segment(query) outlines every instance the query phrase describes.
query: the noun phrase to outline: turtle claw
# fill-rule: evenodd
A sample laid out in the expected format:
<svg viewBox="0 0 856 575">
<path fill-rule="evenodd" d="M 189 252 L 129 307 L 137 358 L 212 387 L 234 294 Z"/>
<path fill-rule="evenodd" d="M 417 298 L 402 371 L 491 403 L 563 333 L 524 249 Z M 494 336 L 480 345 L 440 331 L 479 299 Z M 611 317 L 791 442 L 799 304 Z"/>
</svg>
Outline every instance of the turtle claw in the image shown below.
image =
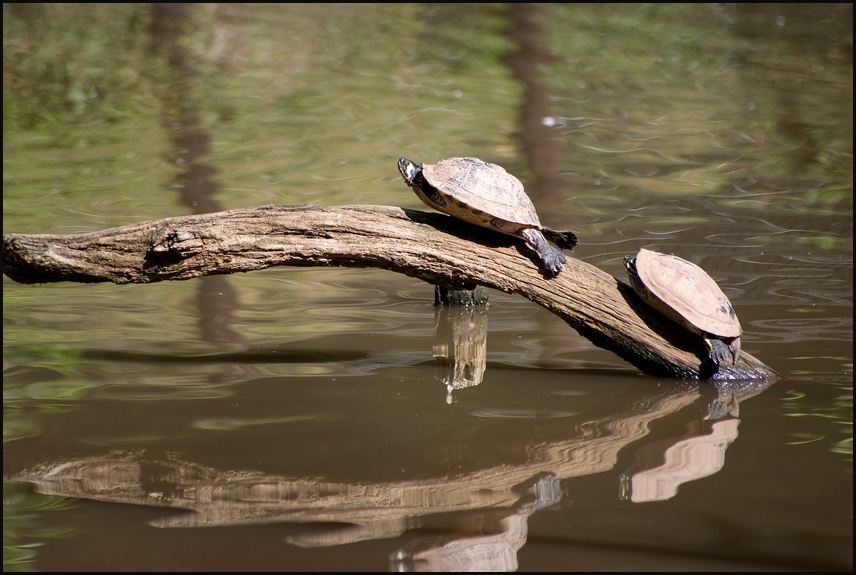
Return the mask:
<svg viewBox="0 0 856 575">
<path fill-rule="evenodd" d="M 709 351 L 709 358 L 718 366 L 722 364 L 728 365 L 732 365 L 733 357 L 731 349 L 722 341 L 714 337 L 704 337 L 705 343 Z"/>
<path fill-rule="evenodd" d="M 564 254 L 557 248 L 548 242 L 540 231 L 530 228 L 522 231 L 522 234 L 528 245 L 534 249 L 542 261 L 546 269 L 552 276 L 556 276 L 562 269 L 567 260 Z"/>
<path fill-rule="evenodd" d="M 541 230 L 546 239 L 556 244 L 559 248 L 572 250 L 577 244 L 577 237 L 572 231 L 558 231 L 548 227 L 542 226 Z"/>
<path fill-rule="evenodd" d="M 563 253 L 559 250 L 553 249 L 552 251 L 546 254 L 540 254 L 545 267 L 555 276 L 562 270 L 567 260 Z"/>
</svg>

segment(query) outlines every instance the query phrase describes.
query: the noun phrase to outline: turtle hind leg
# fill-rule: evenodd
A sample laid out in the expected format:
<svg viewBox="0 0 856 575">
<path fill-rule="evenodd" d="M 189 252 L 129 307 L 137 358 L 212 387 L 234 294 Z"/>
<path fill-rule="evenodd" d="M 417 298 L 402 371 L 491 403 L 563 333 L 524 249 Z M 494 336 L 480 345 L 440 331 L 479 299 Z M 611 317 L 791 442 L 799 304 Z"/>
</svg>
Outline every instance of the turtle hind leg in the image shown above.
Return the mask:
<svg viewBox="0 0 856 575">
<path fill-rule="evenodd" d="M 713 337 L 704 337 L 705 344 L 709 351 L 709 357 L 717 366 L 721 364 L 727 365 L 732 364 L 733 358 L 732 350 L 730 349 L 728 345 L 721 340 Z"/>
<path fill-rule="evenodd" d="M 572 231 L 558 231 L 548 227 L 542 227 L 541 230 L 544 236 L 562 249 L 573 249 L 573 247 L 577 245 L 577 237 Z"/>
<path fill-rule="evenodd" d="M 534 249 L 541 259 L 546 269 L 553 275 L 557 275 L 562 269 L 566 259 L 563 253 L 557 248 L 548 242 L 540 231 L 531 228 L 522 230 L 522 234 L 528 245 Z"/>
</svg>

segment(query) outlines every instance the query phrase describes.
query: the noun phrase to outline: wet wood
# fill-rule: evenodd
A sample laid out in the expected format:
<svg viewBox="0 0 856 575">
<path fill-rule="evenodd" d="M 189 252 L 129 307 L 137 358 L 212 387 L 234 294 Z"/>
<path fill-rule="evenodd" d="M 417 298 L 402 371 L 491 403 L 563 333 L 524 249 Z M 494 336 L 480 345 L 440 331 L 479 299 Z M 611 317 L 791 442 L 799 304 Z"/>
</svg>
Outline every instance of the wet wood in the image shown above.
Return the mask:
<svg viewBox="0 0 856 575">
<path fill-rule="evenodd" d="M 555 313 L 594 344 L 614 352 L 647 374 L 673 377 L 735 379 L 775 378 L 775 371 L 747 353 L 742 353 L 737 365 L 713 371 L 698 358 L 706 355 L 701 341 L 644 304 L 627 284 L 568 254 L 565 270 L 551 279 L 540 269 L 538 257 L 521 239 L 479 228 L 440 214 L 383 206 L 320 207 L 311 205 L 269 206 L 150 221 L 92 233 L 63 235 L 4 234 L 4 273 L 14 281 L 29 284 L 69 281 L 78 282 L 148 283 L 170 280 L 186 280 L 207 275 L 247 272 L 277 266 L 320 266 L 377 267 L 452 288 L 480 285 L 523 296 Z"/>
</svg>

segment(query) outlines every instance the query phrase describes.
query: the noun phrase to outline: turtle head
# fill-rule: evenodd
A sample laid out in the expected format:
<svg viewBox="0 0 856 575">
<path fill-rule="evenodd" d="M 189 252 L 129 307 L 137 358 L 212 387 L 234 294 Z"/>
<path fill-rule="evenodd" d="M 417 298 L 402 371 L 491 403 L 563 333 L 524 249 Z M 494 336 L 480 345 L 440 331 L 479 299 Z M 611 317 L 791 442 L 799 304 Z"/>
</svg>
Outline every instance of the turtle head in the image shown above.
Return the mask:
<svg viewBox="0 0 856 575">
<path fill-rule="evenodd" d="M 624 265 L 626 270 L 631 277 L 635 276 L 638 277 L 638 274 L 636 268 L 636 256 L 624 256 Z"/>
<path fill-rule="evenodd" d="M 404 157 L 400 157 L 398 163 L 398 169 L 407 184 L 412 187 L 417 186 L 421 183 L 422 177 L 422 169 L 420 166 Z"/>
<path fill-rule="evenodd" d="M 623 260 L 626 271 L 630 280 L 631 286 L 638 295 L 644 299 L 649 298 L 649 290 L 641 280 L 639 277 L 638 271 L 636 266 L 637 260 L 637 256 L 625 256 Z"/>
</svg>

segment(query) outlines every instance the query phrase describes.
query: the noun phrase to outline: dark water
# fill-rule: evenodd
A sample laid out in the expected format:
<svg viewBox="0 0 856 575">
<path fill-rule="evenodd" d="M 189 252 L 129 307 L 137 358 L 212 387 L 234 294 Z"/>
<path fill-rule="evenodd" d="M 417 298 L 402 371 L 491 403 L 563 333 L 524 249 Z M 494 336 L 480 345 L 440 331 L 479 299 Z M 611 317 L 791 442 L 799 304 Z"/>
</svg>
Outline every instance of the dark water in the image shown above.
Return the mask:
<svg viewBox="0 0 856 575">
<path fill-rule="evenodd" d="M 491 291 L 489 309 L 468 318 L 487 334 L 481 385 L 448 385 L 448 373 L 435 365 L 443 322 L 428 284 L 379 270 L 289 268 L 152 285 L 18 285 L 4 277 L 4 517 L 5 569 L 70 570 L 194 569 L 377 570 L 852 569 L 852 6 L 369 6 L 142 6 L 6 5 L 4 9 L 4 233 L 75 233 L 171 216 L 267 204 L 379 204 L 425 209 L 399 178 L 394 162 L 402 155 L 428 163 L 453 154 L 493 160 L 521 178 L 546 224 L 575 231 L 581 240 L 573 255 L 623 279 L 622 257 L 643 247 L 677 254 L 704 267 L 730 297 L 744 329 L 743 348 L 784 375 L 776 383 L 737 382 L 727 385 L 651 378 L 582 338 L 557 317 L 524 299 Z"/>
</svg>

